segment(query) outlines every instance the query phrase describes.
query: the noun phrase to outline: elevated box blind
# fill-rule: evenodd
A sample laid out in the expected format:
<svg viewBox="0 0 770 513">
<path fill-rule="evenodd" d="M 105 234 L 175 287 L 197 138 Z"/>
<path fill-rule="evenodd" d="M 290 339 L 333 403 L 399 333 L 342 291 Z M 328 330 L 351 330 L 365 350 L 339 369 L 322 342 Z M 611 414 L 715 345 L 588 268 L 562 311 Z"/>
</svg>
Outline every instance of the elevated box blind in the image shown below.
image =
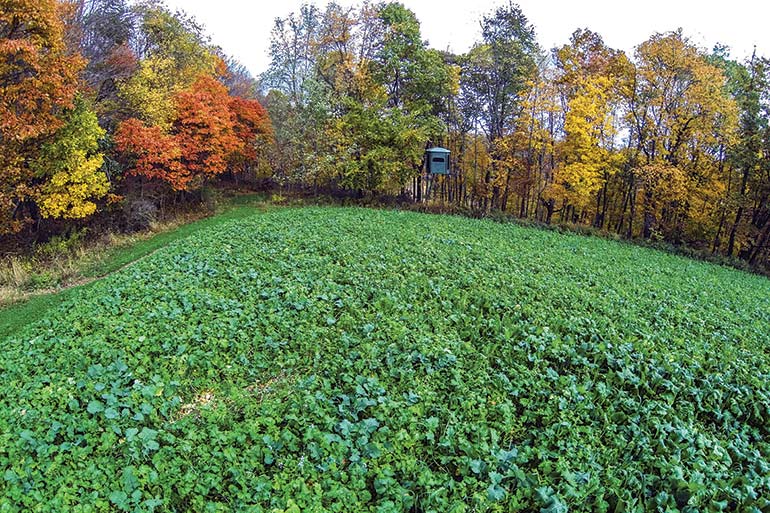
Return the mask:
<svg viewBox="0 0 770 513">
<path fill-rule="evenodd" d="M 439 147 L 434 147 L 426 150 L 426 155 L 427 169 L 428 173 L 435 174 L 450 175 L 449 160 L 450 151 L 447 149 Z"/>
</svg>

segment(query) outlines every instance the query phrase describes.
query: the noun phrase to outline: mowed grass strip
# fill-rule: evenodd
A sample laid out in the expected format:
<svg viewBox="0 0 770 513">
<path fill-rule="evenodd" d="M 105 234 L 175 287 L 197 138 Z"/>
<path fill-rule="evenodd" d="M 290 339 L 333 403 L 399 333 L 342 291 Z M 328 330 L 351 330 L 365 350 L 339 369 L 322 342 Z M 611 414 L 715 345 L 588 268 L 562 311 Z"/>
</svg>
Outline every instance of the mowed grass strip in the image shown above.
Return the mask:
<svg viewBox="0 0 770 513">
<path fill-rule="evenodd" d="M 765 278 L 624 244 L 463 218 L 349 208 L 299 208 L 277 210 L 222 223 L 169 244 L 141 261 L 77 292 L 5 341 L 0 364 L 0 511 L 412 511 L 763 511 L 770 507 L 770 356 L 770 282 Z"/>
</svg>

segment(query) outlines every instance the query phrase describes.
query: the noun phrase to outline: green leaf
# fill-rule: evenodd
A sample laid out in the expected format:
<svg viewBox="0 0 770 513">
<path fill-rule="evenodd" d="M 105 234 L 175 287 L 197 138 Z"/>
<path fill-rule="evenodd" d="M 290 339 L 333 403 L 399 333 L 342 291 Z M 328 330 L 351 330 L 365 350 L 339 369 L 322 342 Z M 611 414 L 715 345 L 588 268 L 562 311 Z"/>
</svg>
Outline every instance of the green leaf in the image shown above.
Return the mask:
<svg viewBox="0 0 770 513">
<path fill-rule="evenodd" d="M 100 412 L 104 411 L 104 404 L 99 401 L 93 400 L 95 401 L 90 401 L 87 406 L 87 411 L 92 414 L 100 413 Z"/>
<path fill-rule="evenodd" d="M 110 502 L 115 505 L 124 510 L 129 510 L 128 497 L 126 492 L 120 490 L 118 491 L 112 491 L 109 496 Z"/>
<path fill-rule="evenodd" d="M 506 493 L 505 489 L 498 485 L 492 483 L 487 489 L 487 495 L 490 500 L 496 501 L 500 501 L 505 497 Z"/>
</svg>

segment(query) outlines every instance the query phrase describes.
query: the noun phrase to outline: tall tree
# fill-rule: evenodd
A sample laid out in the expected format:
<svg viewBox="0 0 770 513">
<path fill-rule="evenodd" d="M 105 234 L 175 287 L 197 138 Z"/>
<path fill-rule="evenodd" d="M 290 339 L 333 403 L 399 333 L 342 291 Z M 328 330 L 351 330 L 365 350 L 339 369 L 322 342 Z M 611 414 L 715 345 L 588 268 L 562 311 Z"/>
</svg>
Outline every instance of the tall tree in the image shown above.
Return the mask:
<svg viewBox="0 0 770 513">
<path fill-rule="evenodd" d="M 601 77 L 585 77 L 579 81 L 572 97 L 568 102 L 564 126 L 565 135 L 561 150 L 564 158 L 554 177 L 552 195 L 563 200 L 566 206 L 570 206 L 575 215 L 582 214 L 584 220 L 597 196 L 609 177 L 617 167 L 617 163 L 613 156 L 613 148 L 616 131 L 613 125 L 611 101 L 609 97 L 611 84 L 609 78 Z"/>
<path fill-rule="evenodd" d="M 77 77 L 84 64 L 80 56 L 67 53 L 59 3 L 53 0 L 1 0 L 0 6 L 0 118 L 0 233 L 20 230 L 27 215 L 38 219 L 39 209 L 34 200 L 34 193 L 40 180 L 30 166 L 42 144 L 54 136 L 66 121 L 66 112 L 73 108 L 77 87 Z"/>
<path fill-rule="evenodd" d="M 263 84 L 278 89 L 270 93 L 267 100 L 285 168 L 292 168 L 294 177 L 313 184 L 332 184 L 360 190 L 398 192 L 419 168 L 425 143 L 443 130 L 437 114 L 446 105 L 446 98 L 457 86 L 457 72 L 437 52 L 430 50 L 420 36 L 419 23 L 413 13 L 398 3 L 363 5 L 359 8 L 348 8 L 332 2 L 322 13 L 305 5 L 299 15 L 277 21 L 271 46 L 272 62 L 270 69 L 263 77 Z"/>
<path fill-rule="evenodd" d="M 275 136 L 275 150 L 274 154 L 275 178 L 280 183 L 292 182 L 316 185 L 318 172 L 318 155 L 323 129 L 329 112 L 328 87 L 319 80 L 317 70 L 322 13 L 314 5 L 302 4 L 299 13 L 292 13 L 285 18 L 276 19 L 271 35 L 270 50 L 271 63 L 267 71 L 260 76 L 260 86 L 266 90 L 265 105 L 269 112 Z"/>
<path fill-rule="evenodd" d="M 225 64 L 226 71 L 221 81 L 227 86 L 230 95 L 240 97 L 246 99 L 256 99 L 258 93 L 259 85 L 257 81 L 246 67 L 235 59 L 224 55 L 219 55 Z"/>
<path fill-rule="evenodd" d="M 766 156 L 763 148 L 768 131 L 768 118 L 767 105 L 770 98 L 770 65 L 763 59 L 758 58 L 755 53 L 745 66 L 735 65 L 728 70 L 736 99 L 740 110 L 740 119 L 737 142 L 731 151 L 732 159 L 738 171 L 738 184 L 734 194 L 735 213 L 730 230 L 726 252 L 729 256 L 733 255 L 740 244 L 739 236 L 741 224 L 747 211 L 752 209 L 750 190 L 761 190 L 762 174 L 767 165 Z"/>
<path fill-rule="evenodd" d="M 446 108 L 446 99 L 457 92 L 459 69 L 445 62 L 442 55 L 437 50 L 429 49 L 421 37 L 420 25 L 414 13 L 398 2 L 383 5 L 378 13 L 383 29 L 382 39 L 379 43 L 370 65 L 374 81 L 385 86 L 388 96 L 388 106 L 429 116 L 439 114 Z"/>
<path fill-rule="evenodd" d="M 703 156 L 711 151 L 715 133 L 732 130 L 736 114 L 734 102 L 727 96 L 725 89 L 725 77 L 719 68 L 709 63 L 704 53 L 698 50 L 679 31 L 667 34 L 656 34 L 637 48 L 637 66 L 631 78 L 627 108 L 635 154 L 635 169 L 642 192 L 643 236 L 650 237 L 654 231 L 680 231 L 692 205 L 687 196 L 688 192 L 699 186 L 698 181 L 711 178 L 699 174 L 698 168 Z M 677 190 L 669 185 L 685 184 L 683 190 Z"/>
<path fill-rule="evenodd" d="M 481 23 L 482 41 L 471 49 L 463 74 L 462 86 L 470 91 L 476 99 L 476 110 L 481 117 L 481 124 L 491 142 L 503 136 L 510 130 L 521 111 L 523 97 L 530 81 L 535 76 L 537 57 L 540 52 L 536 39 L 534 29 L 525 16 L 518 5 L 511 2 L 483 18 Z"/>
<path fill-rule="evenodd" d="M 537 44 L 534 30 L 518 5 L 511 2 L 484 16 L 481 23 L 482 42 L 474 46 L 467 55 L 462 72 L 461 87 L 468 92 L 464 95 L 470 102 L 470 108 L 477 113 L 479 124 L 486 134 L 492 149 L 497 151 L 510 145 L 497 144 L 497 140 L 514 132 L 523 110 L 523 100 L 537 72 L 537 63 L 540 50 Z M 499 168 L 511 160 L 505 155 L 494 155 L 493 165 L 487 169 L 484 178 L 485 190 L 491 190 L 491 197 L 485 201 L 486 208 L 499 206 L 501 185 L 508 182 L 504 177 L 509 170 Z"/>
<path fill-rule="evenodd" d="M 86 59 L 87 63 L 81 74 L 84 94 L 90 97 L 101 126 L 112 132 L 116 126 L 122 106 L 118 96 L 118 85 L 131 77 L 139 66 L 139 61 L 131 46 L 132 40 L 136 37 L 137 23 L 136 10 L 129 5 L 128 0 L 68 0 L 64 18 L 67 45 L 71 52 L 83 55 Z"/>
<path fill-rule="evenodd" d="M 116 60 L 114 56 L 118 52 L 126 50 L 134 34 L 136 21 L 135 13 L 126 0 L 70 0 L 70 14 L 67 18 L 67 36 L 69 47 L 78 52 L 88 61 L 83 73 L 86 84 L 96 92 L 98 98 L 102 98 L 114 92 L 115 80 L 125 73 L 124 69 L 115 67 Z"/>
<path fill-rule="evenodd" d="M 554 172 L 553 180 L 548 188 L 548 196 L 562 203 L 562 208 L 569 211 L 568 219 L 574 222 L 579 216 L 584 221 L 592 217 L 595 226 L 603 228 L 606 211 L 609 180 L 616 174 L 622 162 L 622 157 L 616 150 L 616 138 L 621 129 L 617 123 L 621 97 L 622 81 L 627 75 L 631 65 L 623 53 L 607 47 L 599 34 L 587 30 L 577 30 L 572 36 L 569 44 L 553 50 L 557 73 L 554 80 L 561 94 L 561 102 L 564 106 L 564 137 L 560 150 L 563 157 Z M 588 215 L 593 208 L 593 216 Z"/>
<path fill-rule="evenodd" d="M 285 18 L 276 18 L 271 35 L 270 52 L 271 63 L 268 69 L 261 77 L 262 84 L 269 88 L 281 91 L 287 94 L 293 105 L 303 105 L 306 94 L 305 83 L 314 77 L 317 61 L 316 46 L 318 41 L 321 21 L 321 16 L 317 7 L 309 4 L 303 4 L 300 8 L 299 13 L 291 13 Z"/>
</svg>

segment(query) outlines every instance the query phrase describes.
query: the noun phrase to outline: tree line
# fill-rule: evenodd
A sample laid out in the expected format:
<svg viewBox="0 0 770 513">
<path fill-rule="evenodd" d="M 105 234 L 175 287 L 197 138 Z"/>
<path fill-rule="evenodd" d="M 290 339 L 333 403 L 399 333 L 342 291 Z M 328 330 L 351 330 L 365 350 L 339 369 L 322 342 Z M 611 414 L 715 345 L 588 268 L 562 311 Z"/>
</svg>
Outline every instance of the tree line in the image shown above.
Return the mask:
<svg viewBox="0 0 770 513">
<path fill-rule="evenodd" d="M 567 45 L 546 51 L 537 44 L 534 28 L 517 4 L 507 3 L 480 19 L 481 37 L 466 54 L 456 55 L 429 48 L 421 36 L 418 18 L 401 3 L 364 4 L 351 8 L 332 3 L 322 10 L 308 3 L 275 23 L 270 42 L 271 67 L 260 77 L 266 107 L 272 118 L 277 148 L 273 174 L 279 183 L 315 188 L 336 187 L 367 193 L 401 194 L 417 201 L 440 201 L 484 212 L 497 211 L 542 222 L 586 225 L 624 237 L 669 241 L 767 266 L 770 251 L 770 109 L 770 64 L 756 54 L 744 62 L 735 61 L 723 45 L 709 51 L 697 47 L 680 31 L 656 34 L 637 46 L 632 56 L 607 46 L 599 34 L 586 29 L 574 31 Z M 433 178 L 424 172 L 423 151 L 434 143 L 452 150 L 452 176 Z"/>
<path fill-rule="evenodd" d="M 739 62 L 722 46 L 708 51 L 696 46 L 680 31 L 652 35 L 630 55 L 606 45 L 600 35 L 584 28 L 573 33 L 567 45 L 546 51 L 538 45 L 534 28 L 518 5 L 508 2 L 481 18 L 480 39 L 463 55 L 429 48 L 415 14 L 401 3 L 365 3 L 349 8 L 332 2 L 322 8 L 309 4 L 276 21 L 270 37 L 270 67 L 256 81 L 243 66 L 212 44 L 195 20 L 154 0 L 0 0 L 0 237 L 34 239 L 42 227 L 83 227 L 105 216 L 128 226 L 139 225 L 165 204 L 191 200 L 216 181 L 267 178 L 279 186 L 353 191 L 357 194 L 398 195 L 411 201 L 449 204 L 479 212 L 499 212 L 541 222 L 583 225 L 628 238 L 642 238 L 682 244 L 767 267 L 770 260 L 770 62 L 759 55 Z M 434 144 L 451 149 L 451 176 L 427 175 L 423 151 Z"/>
<path fill-rule="evenodd" d="M 1 0 L 0 9 L 0 236 L 32 238 L 41 225 L 76 227 L 93 220 L 94 213 L 138 223 L 162 203 L 192 195 L 219 176 L 267 173 L 267 150 L 272 138 L 269 117 L 257 98 L 257 84 L 244 67 L 211 44 L 198 24 L 183 13 L 171 11 L 156 1 L 129 2 L 124 0 Z"/>
</svg>

